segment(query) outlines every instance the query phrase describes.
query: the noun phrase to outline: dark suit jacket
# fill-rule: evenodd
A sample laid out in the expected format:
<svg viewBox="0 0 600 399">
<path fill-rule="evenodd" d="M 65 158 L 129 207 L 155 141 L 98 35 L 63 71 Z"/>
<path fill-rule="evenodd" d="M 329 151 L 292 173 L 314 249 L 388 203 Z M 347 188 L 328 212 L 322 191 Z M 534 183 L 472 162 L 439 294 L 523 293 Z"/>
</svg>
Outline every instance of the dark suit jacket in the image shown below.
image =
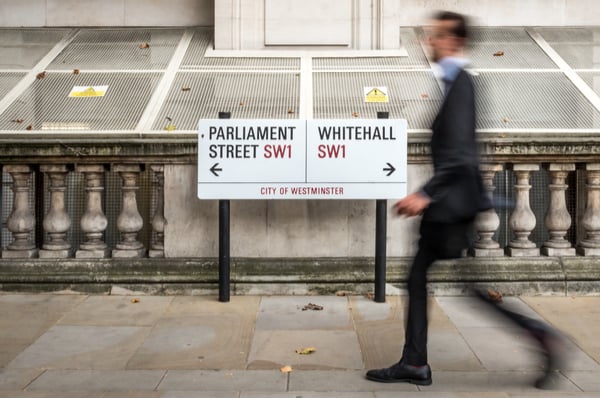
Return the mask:
<svg viewBox="0 0 600 399">
<path fill-rule="evenodd" d="M 434 169 L 434 176 L 423 186 L 423 191 L 431 198 L 432 202 L 423 215 L 423 220 L 434 222 L 453 223 L 472 220 L 478 212 L 491 208 L 491 202 L 485 191 L 479 169 L 479 156 L 476 138 L 475 127 L 476 123 L 474 89 L 472 81 L 468 73 L 462 70 L 457 76 L 450 88 L 432 126 L 431 150 Z"/>
</svg>

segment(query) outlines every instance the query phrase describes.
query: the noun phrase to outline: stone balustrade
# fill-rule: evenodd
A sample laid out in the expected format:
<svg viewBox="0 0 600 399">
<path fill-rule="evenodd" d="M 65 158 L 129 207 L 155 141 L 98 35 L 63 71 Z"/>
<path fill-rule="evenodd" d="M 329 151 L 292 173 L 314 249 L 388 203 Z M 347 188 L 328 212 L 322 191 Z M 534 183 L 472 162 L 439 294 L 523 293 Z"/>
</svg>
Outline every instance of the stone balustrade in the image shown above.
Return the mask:
<svg viewBox="0 0 600 399">
<path fill-rule="evenodd" d="M 164 257 L 165 224 L 164 207 L 165 164 L 104 164 L 98 163 L 75 165 L 43 164 L 38 167 L 27 165 L 5 165 L 3 169 L 12 177 L 13 209 L 5 224 L 13 239 L 1 253 L 2 258 L 80 258 L 84 259 Z M 477 236 L 467 256 L 476 258 L 497 257 L 583 256 L 588 257 L 600 255 L 600 163 L 585 163 L 578 169 L 585 174 L 585 186 L 577 200 L 581 210 L 580 217 L 574 218 L 567 207 L 566 196 L 571 187 L 566 183 L 570 174 L 576 173 L 576 163 L 482 163 L 481 170 L 484 183 L 490 195 L 495 196 L 494 180 L 498 174 L 511 170 L 513 196 L 505 200 L 512 205 L 505 210 L 510 213 L 505 223 L 511 238 L 502 246 L 496 237 L 501 224 L 497 208 L 479 214 L 474 224 Z M 104 238 L 109 222 L 103 210 L 103 177 L 110 170 L 121 177 L 121 205 L 116 224 L 119 237 L 114 248 L 109 248 Z M 48 206 L 43 217 L 44 242 L 39 249 L 32 238 L 36 221 L 30 196 L 34 195 L 30 181 L 37 169 L 47 181 Z M 79 220 L 72 220 L 65 206 L 69 192 L 67 175 L 74 171 L 84 175 L 85 209 Z M 536 218 L 531 205 L 532 174 L 545 171 L 550 182 L 546 185 L 548 205 L 543 218 Z M 139 211 L 137 194 L 140 175 L 146 168 L 150 170 L 154 208 L 154 214 L 145 221 Z M 68 233 L 74 223 L 78 223 L 84 238 L 77 249 L 68 241 Z M 547 239 L 540 245 L 531 240 L 532 231 L 541 224 L 546 231 Z M 575 243 L 565 237 L 576 219 L 580 233 Z M 138 237 L 143 226 L 151 226 L 152 234 L 148 243 L 141 242 Z"/>
</svg>

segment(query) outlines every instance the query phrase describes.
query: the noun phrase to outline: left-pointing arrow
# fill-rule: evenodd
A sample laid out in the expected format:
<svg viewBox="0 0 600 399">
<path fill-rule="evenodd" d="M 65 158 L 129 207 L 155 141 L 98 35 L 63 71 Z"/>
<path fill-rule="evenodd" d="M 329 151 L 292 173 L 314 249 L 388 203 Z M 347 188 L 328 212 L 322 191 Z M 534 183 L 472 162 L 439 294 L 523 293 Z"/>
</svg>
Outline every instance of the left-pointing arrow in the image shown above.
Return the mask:
<svg viewBox="0 0 600 399">
<path fill-rule="evenodd" d="M 219 175 L 215 172 L 219 172 L 222 171 L 222 168 L 218 168 L 216 167 L 220 164 L 219 163 L 215 163 L 210 169 L 210 170 L 214 175 L 218 177 Z"/>
</svg>

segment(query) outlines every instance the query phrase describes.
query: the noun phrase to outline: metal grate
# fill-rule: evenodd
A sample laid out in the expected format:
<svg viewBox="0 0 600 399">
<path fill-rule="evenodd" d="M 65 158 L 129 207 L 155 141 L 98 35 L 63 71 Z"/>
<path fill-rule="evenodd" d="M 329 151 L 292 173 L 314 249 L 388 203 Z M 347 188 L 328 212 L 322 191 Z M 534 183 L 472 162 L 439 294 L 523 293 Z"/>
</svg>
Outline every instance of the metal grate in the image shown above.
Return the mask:
<svg viewBox="0 0 600 399">
<path fill-rule="evenodd" d="M 70 31 L 66 29 L 16 29 L 0 29 L 0 69 L 31 69 Z"/>
<path fill-rule="evenodd" d="M 176 130 L 197 130 L 198 121 L 203 118 L 217 118 L 219 111 L 227 111 L 232 113 L 232 118 L 249 119 L 293 119 L 298 118 L 299 104 L 299 93 L 300 75 L 295 73 L 219 73 L 179 72 L 174 82 L 153 127 L 154 130 L 165 130 L 169 125 Z"/>
<path fill-rule="evenodd" d="M 25 75 L 25 73 L 9 72 L 0 73 L 0 98 L 3 98 Z"/>
<path fill-rule="evenodd" d="M 376 118 L 377 111 L 388 111 L 390 118 L 407 118 L 410 129 L 420 129 L 429 128 L 442 100 L 441 90 L 431 72 L 410 71 L 412 72 L 394 72 L 376 73 L 354 72 L 343 73 L 329 72 L 319 72 L 314 74 L 314 119 L 350 119 L 354 117 L 369 119 Z M 364 87 L 387 87 L 389 99 L 389 103 L 364 103 Z"/>
<path fill-rule="evenodd" d="M 75 38 L 57 57 L 49 66 L 48 70 L 72 69 L 113 70 L 117 69 L 140 70 L 148 70 L 165 69 L 169 62 L 183 34 L 184 30 L 162 29 L 144 29 L 110 30 L 84 29 Z M 140 48 L 147 44 L 148 48 Z"/>
<path fill-rule="evenodd" d="M 197 69 L 212 70 L 216 69 L 223 70 L 247 69 L 254 70 L 271 70 L 275 69 L 288 70 L 300 70 L 300 58 L 270 57 L 205 57 L 205 53 L 211 44 L 213 33 L 212 29 L 198 29 L 195 32 L 181 65 L 181 69 Z"/>
<path fill-rule="evenodd" d="M 511 129 L 515 128 L 550 129 L 588 129 L 600 127 L 599 119 L 600 114 L 562 72 L 524 73 L 498 73 L 486 72 L 478 74 L 474 79 L 478 92 L 477 102 L 478 114 L 478 128 L 487 129 Z"/>
<path fill-rule="evenodd" d="M 571 68 L 578 69 L 583 69 L 600 68 L 600 28 L 592 28 L 582 27 L 580 28 L 538 28 L 537 30 L 542 36 L 565 61 Z"/>
<path fill-rule="evenodd" d="M 11 130 L 22 131 L 31 126 L 30 130 L 121 130 L 134 129 L 160 78 L 161 73 L 87 73 L 73 74 L 48 72 L 43 79 L 38 79 L 22 93 L 0 117 L 0 130 Z M 102 97 L 69 97 L 69 93 L 76 86 L 89 87 L 107 85 L 106 94 Z M 15 120 L 23 120 L 16 124 Z"/>
<path fill-rule="evenodd" d="M 473 68 L 511 69 L 524 68 L 547 69 L 545 68 L 554 69 L 558 68 L 546 54 L 535 42 L 523 28 L 474 28 L 472 31 L 472 39 L 468 54 L 472 62 Z"/>
</svg>

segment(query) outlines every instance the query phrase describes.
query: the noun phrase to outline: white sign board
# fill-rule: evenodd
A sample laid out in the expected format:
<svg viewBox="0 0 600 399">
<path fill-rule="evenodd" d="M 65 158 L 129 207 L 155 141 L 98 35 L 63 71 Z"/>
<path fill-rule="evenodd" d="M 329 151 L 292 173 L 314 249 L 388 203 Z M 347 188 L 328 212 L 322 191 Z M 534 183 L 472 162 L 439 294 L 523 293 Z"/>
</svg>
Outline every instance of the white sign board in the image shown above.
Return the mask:
<svg viewBox="0 0 600 399">
<path fill-rule="evenodd" d="M 200 121 L 198 137 L 198 198 L 203 199 L 376 199 L 399 198 L 406 195 L 407 170 L 407 120 L 380 119 L 374 120 L 250 120 L 214 119 Z"/>
</svg>

